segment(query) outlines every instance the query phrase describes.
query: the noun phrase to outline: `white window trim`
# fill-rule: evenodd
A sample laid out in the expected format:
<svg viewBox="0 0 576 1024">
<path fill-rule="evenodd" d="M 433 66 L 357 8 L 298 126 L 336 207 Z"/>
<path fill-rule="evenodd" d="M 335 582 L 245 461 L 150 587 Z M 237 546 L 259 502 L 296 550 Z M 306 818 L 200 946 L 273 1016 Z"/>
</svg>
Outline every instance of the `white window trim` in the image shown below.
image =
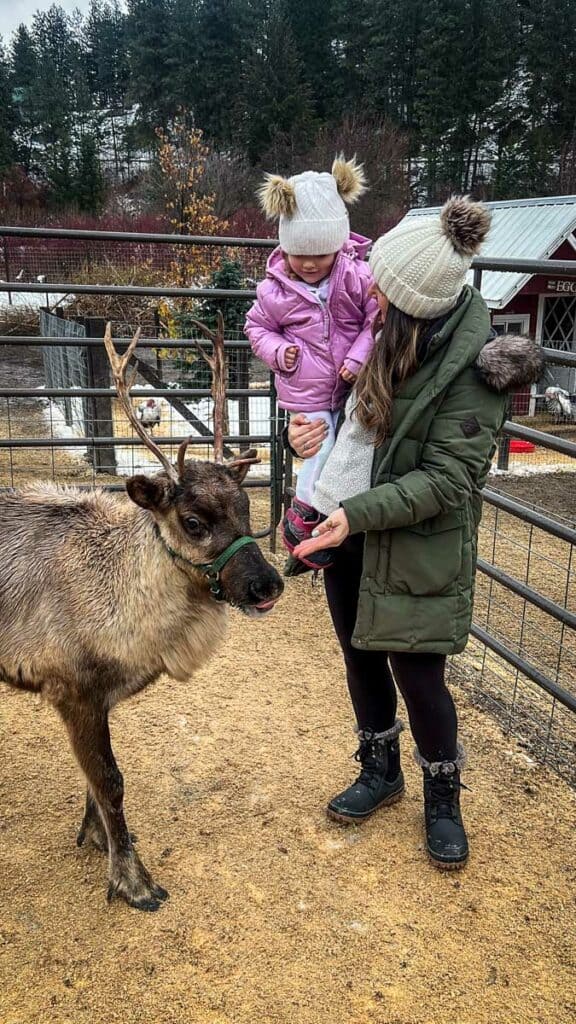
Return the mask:
<svg viewBox="0 0 576 1024">
<path fill-rule="evenodd" d="M 521 322 L 521 332 L 524 334 L 528 334 L 530 329 L 530 314 L 507 314 L 503 315 L 493 315 L 491 319 L 494 325 L 504 325 L 511 321 Z"/>
</svg>

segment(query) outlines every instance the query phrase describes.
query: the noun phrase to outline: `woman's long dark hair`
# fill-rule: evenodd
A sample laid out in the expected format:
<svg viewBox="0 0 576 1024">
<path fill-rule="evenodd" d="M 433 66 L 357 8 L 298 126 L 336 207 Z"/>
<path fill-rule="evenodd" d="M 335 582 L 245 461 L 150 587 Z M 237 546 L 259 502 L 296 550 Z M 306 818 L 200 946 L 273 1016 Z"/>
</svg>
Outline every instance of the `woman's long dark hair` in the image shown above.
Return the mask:
<svg viewBox="0 0 576 1024">
<path fill-rule="evenodd" d="M 359 373 L 356 385 L 354 414 L 363 427 L 375 433 L 374 445 L 379 447 L 390 432 L 394 394 L 403 381 L 414 372 L 418 365 L 418 344 L 423 334 L 430 324 L 430 320 L 416 319 L 389 303 L 384 320 L 379 312 L 373 324 L 374 345 L 370 356 Z"/>
</svg>

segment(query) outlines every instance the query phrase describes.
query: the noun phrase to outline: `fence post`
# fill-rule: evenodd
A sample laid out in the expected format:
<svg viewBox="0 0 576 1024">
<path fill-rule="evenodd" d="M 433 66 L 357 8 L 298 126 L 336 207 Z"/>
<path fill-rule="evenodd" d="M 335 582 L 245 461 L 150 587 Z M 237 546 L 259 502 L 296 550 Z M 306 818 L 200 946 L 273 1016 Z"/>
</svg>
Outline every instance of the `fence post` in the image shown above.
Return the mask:
<svg viewBox="0 0 576 1024">
<path fill-rule="evenodd" d="M 237 377 L 237 387 L 243 389 L 249 389 L 249 366 L 250 354 L 249 350 L 240 348 L 238 352 Z M 239 399 L 239 435 L 244 436 L 250 436 L 249 396 L 241 396 Z"/>
<path fill-rule="evenodd" d="M 510 441 L 510 436 L 501 434 L 498 440 L 498 450 L 497 469 L 504 471 L 508 471 L 509 467 Z M 509 396 L 507 403 L 506 419 L 508 420 L 512 418 L 512 400 Z"/>
<path fill-rule="evenodd" d="M 112 406 L 112 397 L 91 397 L 87 403 L 92 422 L 92 435 L 94 437 L 114 437 L 114 428 Z M 110 367 L 103 343 L 102 346 L 87 346 L 88 388 L 110 388 Z M 116 475 L 117 465 L 114 445 L 108 446 L 94 446 L 90 454 L 95 471 Z M 83 319 L 87 338 L 104 338 L 106 323 L 105 319 L 88 317 Z"/>
</svg>

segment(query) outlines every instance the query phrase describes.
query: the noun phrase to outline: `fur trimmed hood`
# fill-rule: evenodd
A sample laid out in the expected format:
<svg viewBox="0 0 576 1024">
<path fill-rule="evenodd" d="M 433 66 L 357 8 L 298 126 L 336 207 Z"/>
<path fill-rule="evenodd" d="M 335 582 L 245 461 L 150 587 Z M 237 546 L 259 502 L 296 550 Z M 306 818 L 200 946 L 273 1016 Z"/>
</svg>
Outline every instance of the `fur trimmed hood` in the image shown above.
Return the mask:
<svg viewBox="0 0 576 1024">
<path fill-rule="evenodd" d="M 498 393 L 516 391 L 538 381 L 542 375 L 545 363 L 540 347 L 527 337 L 512 335 L 495 335 L 482 349 L 475 362 L 475 369 L 486 386 Z"/>
</svg>

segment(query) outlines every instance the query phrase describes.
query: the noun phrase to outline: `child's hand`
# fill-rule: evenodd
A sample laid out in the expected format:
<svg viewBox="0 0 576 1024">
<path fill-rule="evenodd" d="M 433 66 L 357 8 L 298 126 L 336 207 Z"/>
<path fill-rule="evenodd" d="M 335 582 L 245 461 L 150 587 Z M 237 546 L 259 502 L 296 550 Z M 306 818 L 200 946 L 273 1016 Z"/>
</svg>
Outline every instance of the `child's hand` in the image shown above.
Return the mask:
<svg viewBox="0 0 576 1024">
<path fill-rule="evenodd" d="M 339 372 L 340 377 L 347 383 L 354 383 L 356 379 L 357 375 L 353 373 L 347 369 L 343 366 L 342 366 Z"/>
<path fill-rule="evenodd" d="M 299 350 L 297 346 L 290 346 L 286 351 L 284 357 L 284 361 L 287 369 L 291 369 L 295 366 L 298 356 Z"/>
</svg>

